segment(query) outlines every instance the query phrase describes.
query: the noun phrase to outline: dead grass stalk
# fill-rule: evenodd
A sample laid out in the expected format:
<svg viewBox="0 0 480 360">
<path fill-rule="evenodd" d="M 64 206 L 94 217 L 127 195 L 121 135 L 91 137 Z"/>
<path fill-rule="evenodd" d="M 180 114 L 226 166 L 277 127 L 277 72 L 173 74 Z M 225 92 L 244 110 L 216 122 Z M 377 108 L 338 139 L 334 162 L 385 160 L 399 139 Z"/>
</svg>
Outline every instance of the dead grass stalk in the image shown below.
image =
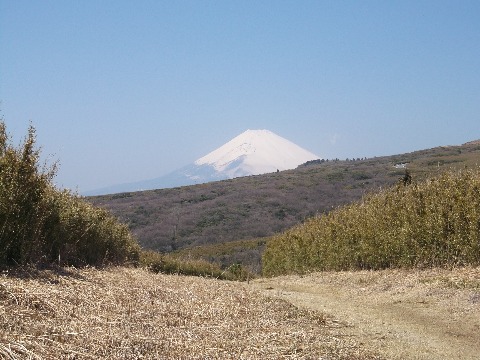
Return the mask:
<svg viewBox="0 0 480 360">
<path fill-rule="evenodd" d="M 265 297 L 256 292 L 247 284 L 194 277 L 154 274 L 141 269 L 113 268 L 101 271 L 89 268 L 81 270 L 68 269 L 62 274 L 44 271 L 33 277 L 21 277 L 4 274 L 0 279 L 0 358 L 7 359 L 258 359 L 272 358 L 282 359 L 371 359 L 375 357 L 364 352 L 354 340 L 335 336 L 335 325 L 321 314 L 299 309 L 285 302 Z"/>
</svg>

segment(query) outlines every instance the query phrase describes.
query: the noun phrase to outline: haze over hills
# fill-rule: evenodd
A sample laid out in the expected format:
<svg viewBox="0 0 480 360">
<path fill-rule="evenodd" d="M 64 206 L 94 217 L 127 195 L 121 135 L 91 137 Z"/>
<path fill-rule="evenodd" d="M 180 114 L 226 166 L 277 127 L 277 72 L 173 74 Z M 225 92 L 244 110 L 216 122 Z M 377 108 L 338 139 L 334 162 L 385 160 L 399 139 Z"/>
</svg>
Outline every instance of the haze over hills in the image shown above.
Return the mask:
<svg viewBox="0 0 480 360">
<path fill-rule="evenodd" d="M 96 195 L 167 188 L 205 183 L 213 181 L 231 179 L 244 176 L 264 174 L 279 171 L 293 169 L 302 164 L 312 160 L 320 159 L 320 157 L 281 137 L 268 130 L 247 130 L 215 150 L 197 160 L 193 163 L 183 167 L 167 175 L 155 179 L 116 185 L 84 193 L 87 195 Z"/>
</svg>

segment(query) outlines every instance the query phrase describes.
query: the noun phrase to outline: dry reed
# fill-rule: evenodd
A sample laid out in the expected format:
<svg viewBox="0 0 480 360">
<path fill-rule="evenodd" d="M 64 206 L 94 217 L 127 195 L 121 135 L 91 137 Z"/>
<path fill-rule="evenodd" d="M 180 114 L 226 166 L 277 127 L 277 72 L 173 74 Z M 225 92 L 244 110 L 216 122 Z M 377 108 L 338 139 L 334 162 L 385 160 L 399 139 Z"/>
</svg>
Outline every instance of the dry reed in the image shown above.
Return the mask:
<svg viewBox="0 0 480 360">
<path fill-rule="evenodd" d="M 310 220 L 270 239 L 263 256 L 263 273 L 270 276 L 274 275 L 302 273 L 316 271 L 430 267 L 454 267 L 470 265 L 480 266 L 480 168 L 446 172 L 429 180 L 407 186 L 400 185 L 374 193 L 366 195 L 362 201 L 347 205 Z"/>
</svg>

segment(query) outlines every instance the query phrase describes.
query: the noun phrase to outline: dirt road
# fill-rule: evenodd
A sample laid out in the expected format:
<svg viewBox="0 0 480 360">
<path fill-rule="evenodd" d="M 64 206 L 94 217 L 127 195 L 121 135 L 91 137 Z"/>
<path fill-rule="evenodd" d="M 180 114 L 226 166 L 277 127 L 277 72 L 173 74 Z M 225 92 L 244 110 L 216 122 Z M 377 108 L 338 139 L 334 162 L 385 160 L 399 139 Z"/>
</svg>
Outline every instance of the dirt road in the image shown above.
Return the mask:
<svg viewBox="0 0 480 360">
<path fill-rule="evenodd" d="M 388 359 L 480 359 L 480 268 L 469 268 L 450 270 L 399 270 L 319 273 L 302 276 L 287 276 L 268 279 L 259 279 L 249 284 L 270 296 L 284 299 L 297 306 L 323 312 L 339 323 L 338 336 L 354 337 L 367 348 L 384 356 Z"/>
</svg>

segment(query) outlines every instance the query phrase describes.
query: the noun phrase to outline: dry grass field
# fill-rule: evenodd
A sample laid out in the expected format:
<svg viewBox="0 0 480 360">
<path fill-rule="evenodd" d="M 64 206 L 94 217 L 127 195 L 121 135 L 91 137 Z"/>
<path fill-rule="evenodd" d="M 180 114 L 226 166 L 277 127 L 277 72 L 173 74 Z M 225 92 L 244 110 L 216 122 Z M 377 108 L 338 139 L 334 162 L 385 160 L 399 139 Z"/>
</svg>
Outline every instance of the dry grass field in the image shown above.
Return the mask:
<svg viewBox="0 0 480 360">
<path fill-rule="evenodd" d="M 5 271 L 0 278 L 0 358 L 5 359 L 380 359 L 374 354 L 366 352 L 355 338 L 343 335 L 343 329 L 336 320 L 317 312 L 300 309 L 282 300 L 263 295 L 251 284 L 193 277 L 153 274 L 141 269 L 119 267 L 104 270 L 67 268 L 55 272 L 48 270 L 12 274 Z"/>
<path fill-rule="evenodd" d="M 350 271 L 313 273 L 303 276 L 293 275 L 255 280 L 253 284 L 267 294 L 278 299 L 284 299 L 298 307 L 321 312 L 337 319 L 343 324 L 344 336 L 351 336 L 372 351 L 392 360 L 479 360 L 480 353 L 480 267 L 465 267 L 452 269 L 435 268 L 431 269 L 393 269 L 377 271 Z"/>
<path fill-rule="evenodd" d="M 141 269 L 114 267 L 105 270 L 64 268 L 59 271 L 3 272 L 0 278 L 0 359 L 308 359 L 426 359 L 477 359 L 480 352 L 480 268 L 328 272 L 258 279 L 247 283 L 233 282 L 194 277 L 154 274 Z"/>
</svg>

